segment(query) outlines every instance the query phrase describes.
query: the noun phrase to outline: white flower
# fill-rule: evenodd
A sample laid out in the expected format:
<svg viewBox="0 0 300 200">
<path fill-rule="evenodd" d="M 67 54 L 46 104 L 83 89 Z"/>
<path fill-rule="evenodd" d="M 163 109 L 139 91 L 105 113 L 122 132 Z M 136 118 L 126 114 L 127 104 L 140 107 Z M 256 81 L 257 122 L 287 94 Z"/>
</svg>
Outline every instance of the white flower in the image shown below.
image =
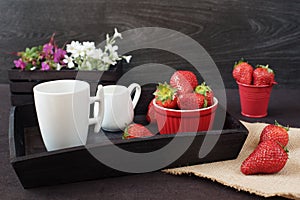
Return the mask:
<svg viewBox="0 0 300 200">
<path fill-rule="evenodd" d="M 85 51 L 83 47 L 84 46 L 81 46 L 76 49 L 75 50 L 72 54 L 73 57 L 76 58 L 80 56 L 84 57 L 83 56 L 85 55 Z"/>
<path fill-rule="evenodd" d="M 66 51 L 70 53 L 74 53 L 77 49 L 81 47 L 81 45 L 79 41 L 72 41 L 71 44 L 67 44 L 66 47 Z"/>
<path fill-rule="evenodd" d="M 111 59 L 114 60 L 118 60 L 119 58 L 119 56 L 117 52 L 115 51 L 116 52 L 111 52 L 110 55 Z"/>
<path fill-rule="evenodd" d="M 63 62 L 67 64 L 68 68 L 73 68 L 75 66 L 73 62 L 73 58 L 66 55 L 65 54 L 65 59 L 63 59 Z"/>
<path fill-rule="evenodd" d="M 62 68 L 62 64 L 61 66 L 58 62 L 56 65 L 56 70 L 60 70 Z"/>
<path fill-rule="evenodd" d="M 85 51 L 88 52 L 95 50 L 96 46 L 95 48 L 95 43 L 93 42 L 86 41 L 88 42 L 83 42 L 82 46 Z"/>
<path fill-rule="evenodd" d="M 87 52 L 86 56 L 87 54 L 87 57 L 92 57 L 90 58 L 101 60 L 101 58 L 103 55 L 103 51 L 99 48 L 100 49 L 96 49 L 92 51 L 88 52 Z"/>
<path fill-rule="evenodd" d="M 113 64 L 114 66 L 115 62 L 106 54 L 104 54 L 102 60 L 105 64 Z"/>
<path fill-rule="evenodd" d="M 72 41 L 71 44 L 67 44 L 66 47 L 67 47 L 66 49 L 68 53 L 71 53 L 71 56 L 75 58 L 79 57 L 80 56 L 84 56 L 85 54 L 84 46 L 78 41 Z"/>
<path fill-rule="evenodd" d="M 132 57 L 131 55 L 127 56 L 122 56 L 124 57 L 121 57 L 125 59 L 127 63 L 129 63 Z"/>
<path fill-rule="evenodd" d="M 105 48 L 111 53 L 117 51 L 118 50 L 118 46 L 117 45 L 113 46 L 111 44 L 107 44 Z"/>
<path fill-rule="evenodd" d="M 118 32 L 117 28 L 115 28 L 114 31 L 115 31 L 113 37 L 114 39 L 119 37 L 119 38 L 123 39 L 121 33 Z"/>
<path fill-rule="evenodd" d="M 95 49 L 95 43 L 93 42 L 85 41 L 87 42 L 83 42 L 82 45 L 87 49 Z"/>
<path fill-rule="evenodd" d="M 125 59 L 128 64 L 130 61 L 132 56 L 119 56 L 117 51 L 119 46 L 115 45 L 117 37 L 122 39 L 121 32 L 120 34 L 115 27 L 113 36 L 111 37 L 106 33 L 106 44 L 104 49 L 96 48 L 95 43 L 88 41 L 80 43 L 79 41 L 73 41 L 69 44 L 66 45 L 66 49 L 68 54 L 62 62 L 66 63 L 68 68 L 73 68 L 76 66 L 80 71 L 81 69 L 88 70 L 94 69 L 101 70 L 108 70 L 109 66 L 114 65 L 120 60 Z M 57 66 L 57 70 L 61 68 L 61 66 Z"/>
<path fill-rule="evenodd" d="M 92 64 L 87 60 L 86 60 L 82 63 L 81 68 L 82 69 L 87 70 L 91 70 L 92 68 Z"/>
<path fill-rule="evenodd" d="M 106 43 L 108 44 L 110 40 L 109 34 L 106 34 Z"/>
</svg>

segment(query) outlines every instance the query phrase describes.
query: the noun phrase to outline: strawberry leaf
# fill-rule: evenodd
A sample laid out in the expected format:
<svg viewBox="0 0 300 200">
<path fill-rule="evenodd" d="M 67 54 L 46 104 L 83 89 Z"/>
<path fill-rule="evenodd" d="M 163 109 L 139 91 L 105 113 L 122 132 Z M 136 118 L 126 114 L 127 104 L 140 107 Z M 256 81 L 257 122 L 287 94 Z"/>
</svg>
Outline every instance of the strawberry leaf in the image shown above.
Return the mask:
<svg viewBox="0 0 300 200">
<path fill-rule="evenodd" d="M 278 126 L 285 129 L 287 131 L 289 131 L 289 126 L 284 126 L 278 123 L 276 119 L 274 123 L 277 127 Z"/>
</svg>

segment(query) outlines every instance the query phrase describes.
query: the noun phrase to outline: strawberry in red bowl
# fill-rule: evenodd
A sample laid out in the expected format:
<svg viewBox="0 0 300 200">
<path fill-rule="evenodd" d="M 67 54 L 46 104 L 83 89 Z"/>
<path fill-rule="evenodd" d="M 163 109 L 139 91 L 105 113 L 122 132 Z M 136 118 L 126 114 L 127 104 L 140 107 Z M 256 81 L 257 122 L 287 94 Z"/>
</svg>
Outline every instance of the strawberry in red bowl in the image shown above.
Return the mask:
<svg viewBox="0 0 300 200">
<path fill-rule="evenodd" d="M 190 108 L 184 110 L 164 108 L 164 107 L 158 105 L 155 100 L 153 103 L 156 114 L 157 125 L 159 130 L 160 134 L 173 134 L 185 132 L 195 132 L 206 131 L 211 130 L 214 122 L 215 114 L 218 104 L 218 100 L 214 96 L 213 105 L 206 107 L 191 109 Z M 193 105 L 198 107 L 197 102 L 197 100 L 189 106 Z M 191 93 L 193 97 L 199 95 L 197 94 Z M 189 93 L 188 97 L 189 99 L 191 95 Z"/>
<path fill-rule="evenodd" d="M 193 132 L 206 131 L 211 129 L 214 121 L 215 113 L 218 104 L 218 100 L 214 96 L 213 92 L 205 83 L 199 84 L 196 76 L 193 72 L 185 70 L 178 70 L 170 77 L 170 83 L 159 84 L 154 94 L 156 98 L 152 101 L 156 120 L 160 134 L 173 134 L 181 132 Z"/>
<path fill-rule="evenodd" d="M 174 72 L 170 79 L 170 85 L 174 88 L 176 88 L 178 94 L 184 94 L 193 92 L 198 83 L 196 75 L 192 72 L 187 70 L 179 70 L 175 72 Z"/>
</svg>

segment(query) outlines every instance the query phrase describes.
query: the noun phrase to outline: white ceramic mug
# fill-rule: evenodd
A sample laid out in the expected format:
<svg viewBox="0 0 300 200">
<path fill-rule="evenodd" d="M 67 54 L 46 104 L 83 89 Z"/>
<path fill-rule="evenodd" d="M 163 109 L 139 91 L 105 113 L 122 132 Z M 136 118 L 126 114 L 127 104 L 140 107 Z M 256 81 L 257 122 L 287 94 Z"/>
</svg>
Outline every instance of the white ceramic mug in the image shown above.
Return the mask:
<svg viewBox="0 0 300 200">
<path fill-rule="evenodd" d="M 134 109 L 140 97 L 141 93 L 141 86 L 136 83 L 132 83 L 128 88 L 124 86 L 120 85 L 109 85 L 103 87 L 104 95 L 104 109 L 105 111 L 102 124 L 102 129 L 108 131 L 114 132 L 118 131 L 123 130 L 133 121 L 134 115 Z M 94 114 L 99 110 L 95 103 L 95 109 Z M 131 95 L 135 89 L 135 94 L 132 100 Z"/>
<path fill-rule="evenodd" d="M 87 82 L 76 80 L 57 80 L 43 83 L 37 85 L 33 88 L 35 105 L 40 129 L 43 140 L 47 150 L 49 151 L 76 146 L 85 145 L 87 140 L 88 130 L 89 125 L 95 124 L 94 132 L 100 132 L 101 124 L 103 117 L 103 109 L 104 105 L 103 100 L 103 88 L 100 84 L 98 87 L 97 93 L 95 97 L 90 97 L 90 86 Z M 94 118 L 90 118 L 90 104 L 94 103 L 98 102 L 97 106 L 99 110 Z"/>
</svg>

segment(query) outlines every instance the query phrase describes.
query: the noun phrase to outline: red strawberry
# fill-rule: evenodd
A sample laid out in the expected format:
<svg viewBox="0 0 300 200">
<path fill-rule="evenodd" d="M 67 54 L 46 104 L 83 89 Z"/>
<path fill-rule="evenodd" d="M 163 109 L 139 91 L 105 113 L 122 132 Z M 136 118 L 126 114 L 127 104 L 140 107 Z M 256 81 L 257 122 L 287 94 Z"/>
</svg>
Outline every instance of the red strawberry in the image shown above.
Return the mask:
<svg viewBox="0 0 300 200">
<path fill-rule="evenodd" d="M 282 146 L 286 146 L 288 144 L 289 138 L 288 132 L 286 132 L 290 129 L 287 127 L 280 125 L 276 120 L 274 125 L 272 124 L 266 126 L 263 130 L 260 136 L 260 142 L 267 141 L 267 140 L 271 140 L 279 142 Z"/>
<path fill-rule="evenodd" d="M 252 83 L 253 67 L 245 61 L 243 60 L 245 59 L 241 59 L 241 60 L 235 63 L 234 68 L 232 73 L 235 80 L 241 83 L 247 84 L 250 85 Z"/>
<path fill-rule="evenodd" d="M 260 174 L 262 173 L 267 174 L 276 173 L 280 171 L 285 165 L 288 159 L 288 155 L 286 150 L 278 143 L 271 140 L 268 140 L 263 142 L 259 144 L 255 150 L 250 154 L 248 158 L 246 158 L 243 162 L 241 166 L 241 172 L 246 175 L 256 174 Z"/>
<path fill-rule="evenodd" d="M 131 125 L 127 126 L 124 132 L 122 137 L 123 139 L 138 138 L 145 137 L 149 137 L 153 136 L 152 132 L 150 131 L 144 126 L 140 124 L 129 124 Z"/>
<path fill-rule="evenodd" d="M 177 98 L 175 94 L 176 94 L 176 89 L 172 87 L 168 84 L 165 82 L 164 84 L 160 83 L 159 84 L 157 87 L 156 91 L 154 93 L 157 105 L 167 108 L 177 108 Z"/>
<path fill-rule="evenodd" d="M 213 103 L 214 94 L 210 87 L 205 84 L 207 83 L 203 82 L 200 86 L 199 84 L 195 89 L 195 91 L 196 93 L 204 95 L 207 102 L 207 106 L 211 106 Z"/>
<path fill-rule="evenodd" d="M 254 70 L 253 75 L 253 81 L 254 85 L 270 85 L 274 83 L 275 82 L 274 79 L 275 76 L 273 70 L 268 67 L 270 66 L 266 65 L 267 66 L 262 65 L 258 65 L 256 69 Z"/>
<path fill-rule="evenodd" d="M 182 110 L 190 110 L 202 108 L 207 106 L 207 103 L 205 99 L 204 95 L 195 93 L 186 93 L 188 94 L 183 94 L 179 96 L 177 103 L 178 103 L 178 107 Z"/>
<path fill-rule="evenodd" d="M 146 120 L 150 123 L 156 123 L 155 109 L 154 108 L 153 101 L 156 99 L 151 100 L 151 101 L 148 106 L 148 112 L 147 110 Z"/>
<path fill-rule="evenodd" d="M 179 70 L 175 72 L 174 73 L 170 79 L 170 85 L 175 88 L 177 89 L 178 94 L 192 93 L 194 90 L 194 89 L 198 84 L 197 78 L 195 74 L 193 72 L 184 70 Z"/>
</svg>

